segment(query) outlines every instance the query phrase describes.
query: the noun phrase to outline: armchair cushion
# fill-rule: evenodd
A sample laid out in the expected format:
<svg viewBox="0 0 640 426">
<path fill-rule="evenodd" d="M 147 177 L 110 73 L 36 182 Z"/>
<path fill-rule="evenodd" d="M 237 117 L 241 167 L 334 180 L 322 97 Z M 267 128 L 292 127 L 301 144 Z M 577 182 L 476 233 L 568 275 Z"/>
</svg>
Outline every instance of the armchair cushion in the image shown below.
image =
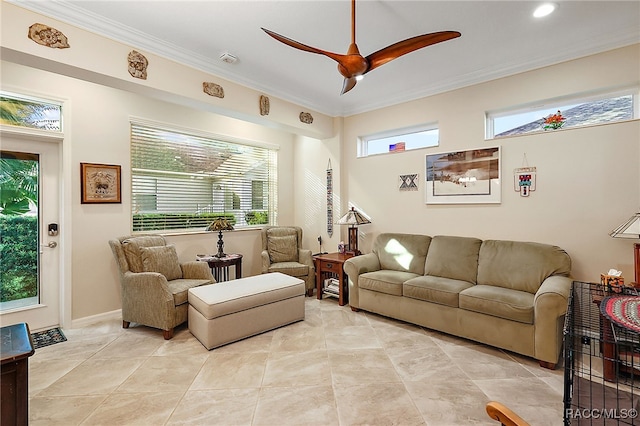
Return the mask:
<svg viewBox="0 0 640 426">
<path fill-rule="evenodd" d="M 267 248 L 272 263 L 289 262 L 298 262 L 298 254 L 297 235 L 288 235 L 284 236 L 269 236 Z"/>
<path fill-rule="evenodd" d="M 268 272 L 278 272 L 295 277 L 300 277 L 309 275 L 309 266 L 301 263 L 295 262 L 280 262 L 269 265 Z"/>
<path fill-rule="evenodd" d="M 182 271 L 174 244 L 166 246 L 146 247 L 140 247 L 141 258 L 142 260 L 144 272 L 157 272 L 165 276 L 168 281 L 182 278 Z"/>
<path fill-rule="evenodd" d="M 130 271 L 136 273 L 145 272 L 142 261 L 140 248 L 143 247 L 162 246 L 166 245 L 164 238 L 162 236 L 154 235 L 147 235 L 145 236 L 136 236 L 122 240 L 121 245 Z"/>
</svg>

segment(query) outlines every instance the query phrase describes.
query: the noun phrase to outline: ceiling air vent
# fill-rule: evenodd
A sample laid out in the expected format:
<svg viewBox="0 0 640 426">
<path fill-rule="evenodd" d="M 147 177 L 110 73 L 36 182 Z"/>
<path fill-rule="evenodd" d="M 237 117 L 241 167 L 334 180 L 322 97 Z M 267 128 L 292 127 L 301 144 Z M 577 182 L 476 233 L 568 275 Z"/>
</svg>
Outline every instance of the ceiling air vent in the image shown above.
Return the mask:
<svg viewBox="0 0 640 426">
<path fill-rule="evenodd" d="M 226 63 L 232 64 L 238 61 L 238 58 L 235 56 L 227 52 L 225 52 L 220 55 L 220 60 Z"/>
</svg>

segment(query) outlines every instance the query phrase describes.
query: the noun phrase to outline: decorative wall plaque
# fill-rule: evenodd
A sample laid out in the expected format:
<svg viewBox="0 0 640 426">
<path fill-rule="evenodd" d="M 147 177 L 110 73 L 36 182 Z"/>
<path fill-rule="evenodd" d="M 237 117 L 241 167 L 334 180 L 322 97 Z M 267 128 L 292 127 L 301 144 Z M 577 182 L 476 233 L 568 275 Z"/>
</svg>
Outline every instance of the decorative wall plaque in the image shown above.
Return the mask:
<svg viewBox="0 0 640 426">
<path fill-rule="evenodd" d="M 260 115 L 265 116 L 265 115 L 269 115 L 270 109 L 270 102 L 268 97 L 261 94 L 259 103 L 260 107 Z"/>
<path fill-rule="evenodd" d="M 208 95 L 220 98 L 224 98 L 224 91 L 223 87 L 219 85 L 212 82 L 203 82 L 203 91 Z"/>
<path fill-rule="evenodd" d="M 400 175 L 399 178 L 400 181 L 399 188 L 400 191 L 418 191 L 418 174 L 408 174 L 406 175 Z"/>
<path fill-rule="evenodd" d="M 147 71 L 148 61 L 146 57 L 137 51 L 133 50 L 128 55 L 128 70 L 131 76 L 137 78 L 146 80 L 147 76 Z"/>
<path fill-rule="evenodd" d="M 57 48 L 61 49 L 70 47 L 66 36 L 58 30 L 40 23 L 35 23 L 29 27 L 28 37 L 35 42 L 41 45 L 53 48 Z"/>
<path fill-rule="evenodd" d="M 299 116 L 301 122 L 302 122 L 306 124 L 312 124 L 313 120 L 313 118 L 311 114 L 310 113 L 302 112 L 301 112 Z"/>
<path fill-rule="evenodd" d="M 532 191 L 536 191 L 536 173 L 537 175 L 536 167 L 523 167 L 514 169 L 514 188 L 516 192 L 520 192 L 521 197 L 528 197 Z"/>
</svg>

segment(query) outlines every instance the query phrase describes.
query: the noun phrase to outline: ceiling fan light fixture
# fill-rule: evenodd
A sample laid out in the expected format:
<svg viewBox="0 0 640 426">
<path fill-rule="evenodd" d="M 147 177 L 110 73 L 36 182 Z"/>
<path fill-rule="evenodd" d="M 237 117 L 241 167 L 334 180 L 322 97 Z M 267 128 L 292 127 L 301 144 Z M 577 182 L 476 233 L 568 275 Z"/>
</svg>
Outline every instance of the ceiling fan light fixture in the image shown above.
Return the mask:
<svg viewBox="0 0 640 426">
<path fill-rule="evenodd" d="M 557 7 L 558 6 L 554 3 L 544 3 L 536 8 L 533 14 L 534 17 L 539 18 L 545 17 L 554 12 Z"/>
<path fill-rule="evenodd" d="M 461 33 L 457 31 L 443 31 L 424 34 L 400 41 L 390 45 L 366 56 L 361 55 L 356 44 L 355 18 L 356 10 L 355 0 L 351 0 L 351 42 L 346 54 L 340 54 L 319 49 L 296 41 L 262 27 L 261 29 L 270 36 L 280 42 L 293 48 L 312 53 L 323 55 L 337 62 L 339 72 L 344 78 L 341 96 L 354 88 L 357 82 L 361 80 L 365 74 L 399 57 L 425 47 L 459 37 Z"/>
</svg>

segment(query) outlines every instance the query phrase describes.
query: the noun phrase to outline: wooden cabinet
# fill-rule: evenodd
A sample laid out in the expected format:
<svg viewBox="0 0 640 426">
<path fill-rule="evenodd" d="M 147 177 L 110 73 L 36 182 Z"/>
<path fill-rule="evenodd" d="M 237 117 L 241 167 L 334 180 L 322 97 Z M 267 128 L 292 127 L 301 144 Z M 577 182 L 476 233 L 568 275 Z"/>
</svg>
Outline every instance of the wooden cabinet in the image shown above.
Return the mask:
<svg viewBox="0 0 640 426">
<path fill-rule="evenodd" d="M 35 353 L 28 325 L 24 323 L 1 327 L 1 380 L 1 419 L 0 423 L 4 426 L 17 425 L 27 425 L 29 413 L 28 408 L 28 358 Z"/>
</svg>

